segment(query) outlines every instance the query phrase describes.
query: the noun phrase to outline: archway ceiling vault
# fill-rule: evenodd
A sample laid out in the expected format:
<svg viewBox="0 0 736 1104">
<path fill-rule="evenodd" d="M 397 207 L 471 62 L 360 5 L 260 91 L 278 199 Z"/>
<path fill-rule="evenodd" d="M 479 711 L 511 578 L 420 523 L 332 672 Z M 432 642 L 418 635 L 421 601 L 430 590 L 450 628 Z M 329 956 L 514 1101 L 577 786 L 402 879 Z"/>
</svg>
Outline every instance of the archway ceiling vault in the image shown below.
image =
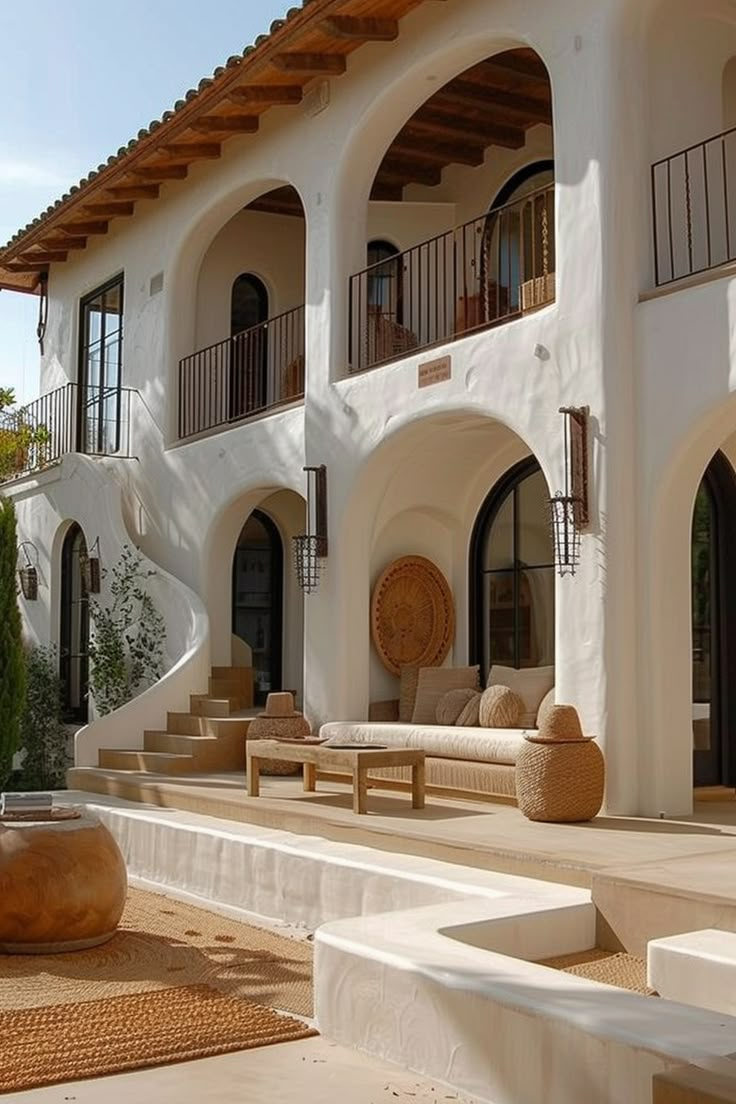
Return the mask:
<svg viewBox="0 0 736 1104">
<path fill-rule="evenodd" d="M 546 67 L 537 54 L 529 48 L 520 48 L 497 54 L 468 69 L 439 89 L 419 108 L 398 133 L 385 155 L 377 173 L 371 194 L 372 200 L 401 200 L 404 187 L 412 182 L 432 186 L 440 183 L 442 170 L 451 164 L 478 166 L 483 162 L 486 149 L 492 145 L 519 150 L 525 143 L 527 130 L 536 124 L 552 124 L 551 88 Z"/>
</svg>

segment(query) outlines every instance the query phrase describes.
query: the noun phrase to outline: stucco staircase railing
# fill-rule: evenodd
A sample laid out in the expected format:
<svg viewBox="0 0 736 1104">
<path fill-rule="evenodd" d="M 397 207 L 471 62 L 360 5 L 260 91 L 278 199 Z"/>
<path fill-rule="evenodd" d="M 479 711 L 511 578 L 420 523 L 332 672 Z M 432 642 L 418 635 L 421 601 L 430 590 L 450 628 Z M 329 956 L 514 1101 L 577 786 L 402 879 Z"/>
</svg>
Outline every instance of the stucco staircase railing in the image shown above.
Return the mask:
<svg viewBox="0 0 736 1104">
<path fill-rule="evenodd" d="M 103 769 L 152 772 L 157 774 L 178 775 L 201 771 L 210 773 L 245 770 L 245 749 L 248 727 L 256 711 L 253 706 L 254 673 L 252 667 L 213 667 L 208 682 L 208 693 L 191 693 L 189 712 L 167 712 L 166 730 L 144 730 L 142 749 L 118 748 L 104 748 L 99 750 L 99 767 Z"/>
</svg>

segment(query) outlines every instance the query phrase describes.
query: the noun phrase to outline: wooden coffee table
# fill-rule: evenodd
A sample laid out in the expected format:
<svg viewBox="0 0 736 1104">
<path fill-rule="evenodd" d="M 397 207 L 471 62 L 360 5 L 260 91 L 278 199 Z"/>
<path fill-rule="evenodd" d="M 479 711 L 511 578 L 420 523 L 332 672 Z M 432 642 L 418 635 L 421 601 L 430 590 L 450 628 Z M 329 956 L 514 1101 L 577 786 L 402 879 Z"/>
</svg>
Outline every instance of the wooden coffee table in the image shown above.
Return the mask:
<svg viewBox="0 0 736 1104">
<path fill-rule="evenodd" d="M 317 771 L 352 774 L 353 783 L 353 812 L 364 815 L 367 811 L 368 772 L 371 768 L 409 766 L 412 770 L 412 809 L 423 809 L 425 804 L 425 752 L 420 749 L 403 749 L 361 746 L 351 747 L 334 747 L 312 744 L 304 746 L 272 740 L 246 741 L 248 794 L 253 797 L 259 797 L 259 775 L 261 763 L 271 761 L 287 761 L 301 763 L 303 767 L 303 787 L 306 792 L 315 792 Z"/>
</svg>

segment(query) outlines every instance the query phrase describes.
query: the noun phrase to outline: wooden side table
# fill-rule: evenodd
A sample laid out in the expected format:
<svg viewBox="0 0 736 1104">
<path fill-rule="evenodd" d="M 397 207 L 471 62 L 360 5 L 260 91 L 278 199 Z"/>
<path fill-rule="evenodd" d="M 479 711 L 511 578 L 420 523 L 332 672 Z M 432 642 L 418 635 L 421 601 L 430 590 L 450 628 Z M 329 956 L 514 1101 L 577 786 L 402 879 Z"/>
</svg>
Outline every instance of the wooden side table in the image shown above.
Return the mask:
<svg viewBox="0 0 736 1104">
<path fill-rule="evenodd" d="M 312 744 L 301 747 L 296 743 L 284 743 L 273 740 L 249 740 L 246 745 L 247 763 L 248 796 L 259 797 L 259 775 L 262 762 L 285 761 L 301 763 L 303 767 L 303 787 L 305 792 L 315 792 L 317 771 L 327 771 L 352 775 L 353 784 L 353 811 L 357 814 L 367 813 L 368 776 L 370 768 L 410 766 L 412 771 L 412 809 L 422 809 L 425 805 L 425 752 L 420 749 L 403 749 L 371 747 L 333 747 Z"/>
</svg>

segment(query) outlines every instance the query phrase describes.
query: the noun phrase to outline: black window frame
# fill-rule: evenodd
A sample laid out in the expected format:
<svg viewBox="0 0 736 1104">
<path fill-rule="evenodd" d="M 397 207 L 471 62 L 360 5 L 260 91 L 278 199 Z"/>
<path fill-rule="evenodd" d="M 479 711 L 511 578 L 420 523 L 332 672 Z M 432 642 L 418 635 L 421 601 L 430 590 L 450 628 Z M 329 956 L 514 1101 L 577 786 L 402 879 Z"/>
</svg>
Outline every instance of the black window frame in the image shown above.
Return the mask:
<svg viewBox="0 0 736 1104">
<path fill-rule="evenodd" d="M 78 346 L 78 393 L 76 433 L 78 452 L 96 454 L 114 454 L 120 450 L 121 431 L 124 324 L 124 272 L 122 271 L 80 299 Z M 100 383 L 93 385 L 89 383 L 88 376 L 90 342 L 89 337 L 89 305 L 114 288 L 118 288 L 120 293 L 118 353 L 115 384 L 111 385 L 107 382 L 107 364 L 103 353 L 100 363 Z M 106 432 L 111 420 L 106 417 L 106 407 L 112 397 L 114 408 L 114 434 L 112 445 L 106 438 Z M 105 350 L 104 314 L 99 341 L 101 351 Z M 96 427 L 90 441 L 89 418 Z"/>
</svg>

